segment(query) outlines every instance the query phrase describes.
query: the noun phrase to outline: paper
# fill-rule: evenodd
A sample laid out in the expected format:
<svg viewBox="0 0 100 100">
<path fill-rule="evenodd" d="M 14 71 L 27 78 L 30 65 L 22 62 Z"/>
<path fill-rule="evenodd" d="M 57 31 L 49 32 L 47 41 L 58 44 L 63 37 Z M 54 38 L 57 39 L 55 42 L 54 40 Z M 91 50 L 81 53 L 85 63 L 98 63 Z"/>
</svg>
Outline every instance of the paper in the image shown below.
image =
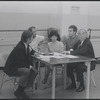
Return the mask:
<svg viewBox="0 0 100 100">
<path fill-rule="evenodd" d="M 50 58 L 80 58 L 78 56 L 70 55 L 65 55 L 60 53 L 56 53 L 53 55 L 39 55 L 39 57 L 37 57 L 45 61 L 50 61 Z"/>
<path fill-rule="evenodd" d="M 68 58 L 80 58 L 78 56 L 68 55 L 65 56 Z"/>
</svg>

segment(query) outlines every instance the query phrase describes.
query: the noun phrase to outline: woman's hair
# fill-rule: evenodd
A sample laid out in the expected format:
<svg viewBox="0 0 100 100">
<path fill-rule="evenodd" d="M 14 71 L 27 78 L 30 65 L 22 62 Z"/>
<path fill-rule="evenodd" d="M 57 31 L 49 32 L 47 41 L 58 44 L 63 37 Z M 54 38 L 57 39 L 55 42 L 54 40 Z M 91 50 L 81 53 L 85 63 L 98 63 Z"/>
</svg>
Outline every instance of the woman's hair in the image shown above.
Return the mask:
<svg viewBox="0 0 100 100">
<path fill-rule="evenodd" d="M 30 37 L 34 34 L 33 33 L 32 31 L 27 30 L 23 32 L 21 36 L 21 41 L 26 42 L 28 38 L 32 38 Z"/>
<path fill-rule="evenodd" d="M 32 29 L 36 29 L 36 27 L 34 26 L 32 26 L 27 29 L 30 31 L 32 31 Z"/>
<path fill-rule="evenodd" d="M 61 39 L 59 34 L 57 30 L 51 30 L 50 34 L 48 36 L 51 42 L 51 37 L 53 36 L 57 36 L 57 40 L 60 41 Z"/>
</svg>

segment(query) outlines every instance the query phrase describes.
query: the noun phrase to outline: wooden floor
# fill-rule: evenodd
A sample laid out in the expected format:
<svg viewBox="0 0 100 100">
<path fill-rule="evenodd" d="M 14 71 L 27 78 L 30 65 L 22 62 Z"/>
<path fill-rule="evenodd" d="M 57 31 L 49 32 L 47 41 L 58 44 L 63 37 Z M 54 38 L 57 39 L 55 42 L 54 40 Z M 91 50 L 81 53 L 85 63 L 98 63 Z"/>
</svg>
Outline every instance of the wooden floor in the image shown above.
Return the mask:
<svg viewBox="0 0 100 100">
<path fill-rule="evenodd" d="M 86 91 L 81 92 L 77 93 L 79 92 L 75 92 L 75 90 L 65 90 L 63 87 L 63 79 L 61 75 L 57 75 L 56 80 L 57 84 L 56 91 L 56 98 L 59 99 L 84 99 L 86 95 Z M 49 78 L 49 86 L 48 88 L 44 88 L 47 86 L 41 83 L 42 78 L 43 80 L 44 74 L 44 68 L 41 68 L 41 80 L 39 82 L 37 90 L 34 90 L 34 93 L 31 92 L 31 89 L 27 89 L 26 92 L 30 97 L 30 98 L 35 99 L 50 99 L 51 97 L 51 75 Z M 98 64 L 97 63 L 96 68 L 94 72 L 95 81 L 97 86 L 95 88 L 94 86 L 92 81 L 91 80 L 90 93 L 90 99 L 100 99 L 100 64 Z M 12 83 L 10 82 L 6 82 L 3 87 L 2 90 L 1 94 L 0 95 L 0 99 L 14 99 L 16 98 L 13 93 L 14 93 L 14 88 L 13 90 Z M 2 74 L 2 70 L 0 70 L 0 82 L 1 84 Z M 68 87 L 68 84 L 67 85 Z"/>
</svg>

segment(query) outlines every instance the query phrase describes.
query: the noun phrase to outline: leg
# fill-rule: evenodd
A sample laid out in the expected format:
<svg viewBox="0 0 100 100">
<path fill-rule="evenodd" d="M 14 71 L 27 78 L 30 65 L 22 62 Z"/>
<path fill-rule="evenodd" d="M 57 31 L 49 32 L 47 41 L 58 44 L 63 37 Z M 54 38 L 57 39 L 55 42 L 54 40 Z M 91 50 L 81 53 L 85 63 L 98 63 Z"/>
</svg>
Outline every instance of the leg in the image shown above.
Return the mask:
<svg viewBox="0 0 100 100">
<path fill-rule="evenodd" d="M 37 73 L 31 69 L 30 72 L 27 83 L 26 87 L 32 87 L 33 85 L 33 83 L 38 73 Z"/>
<path fill-rule="evenodd" d="M 71 80 L 72 83 L 71 83 L 69 87 L 66 88 L 68 89 L 72 89 L 76 88 L 76 84 L 74 76 L 74 70 L 76 66 L 75 62 L 74 65 L 72 62 L 71 64 L 67 64 L 67 75 Z"/>
<path fill-rule="evenodd" d="M 47 72 L 42 82 L 44 84 L 47 82 L 49 75 L 52 70 L 48 65 L 47 67 Z"/>
<path fill-rule="evenodd" d="M 80 92 L 84 90 L 85 89 L 84 82 L 83 72 L 85 72 L 87 67 L 86 66 L 84 63 L 79 63 L 79 64 L 76 68 L 77 77 L 77 81 L 80 82 L 80 86 L 77 88 L 76 92 Z"/>
<path fill-rule="evenodd" d="M 25 93 L 25 91 L 23 90 L 25 90 L 27 86 L 28 80 L 30 73 L 30 69 L 26 68 L 19 68 L 18 71 L 20 75 L 18 84 L 18 88 L 16 89 L 15 93 L 14 93 L 17 98 L 29 98 Z"/>
</svg>

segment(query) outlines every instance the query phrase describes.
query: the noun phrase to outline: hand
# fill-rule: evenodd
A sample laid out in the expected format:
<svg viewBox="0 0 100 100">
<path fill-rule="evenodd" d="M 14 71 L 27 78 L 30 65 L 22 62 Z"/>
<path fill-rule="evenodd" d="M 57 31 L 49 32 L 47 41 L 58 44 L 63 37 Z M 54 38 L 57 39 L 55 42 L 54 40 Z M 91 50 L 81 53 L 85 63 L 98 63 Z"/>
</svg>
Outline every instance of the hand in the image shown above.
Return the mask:
<svg viewBox="0 0 100 100">
<path fill-rule="evenodd" d="M 69 54 L 69 51 L 64 51 L 61 53 L 65 54 Z"/>
<path fill-rule="evenodd" d="M 70 49 L 70 51 L 73 51 L 73 49 Z"/>
<path fill-rule="evenodd" d="M 34 71 L 36 72 L 34 73 L 38 73 L 37 69 L 36 69 L 33 67 L 30 68 Z"/>
<path fill-rule="evenodd" d="M 34 55 L 35 57 L 39 57 L 39 53 L 35 52 Z"/>
</svg>

